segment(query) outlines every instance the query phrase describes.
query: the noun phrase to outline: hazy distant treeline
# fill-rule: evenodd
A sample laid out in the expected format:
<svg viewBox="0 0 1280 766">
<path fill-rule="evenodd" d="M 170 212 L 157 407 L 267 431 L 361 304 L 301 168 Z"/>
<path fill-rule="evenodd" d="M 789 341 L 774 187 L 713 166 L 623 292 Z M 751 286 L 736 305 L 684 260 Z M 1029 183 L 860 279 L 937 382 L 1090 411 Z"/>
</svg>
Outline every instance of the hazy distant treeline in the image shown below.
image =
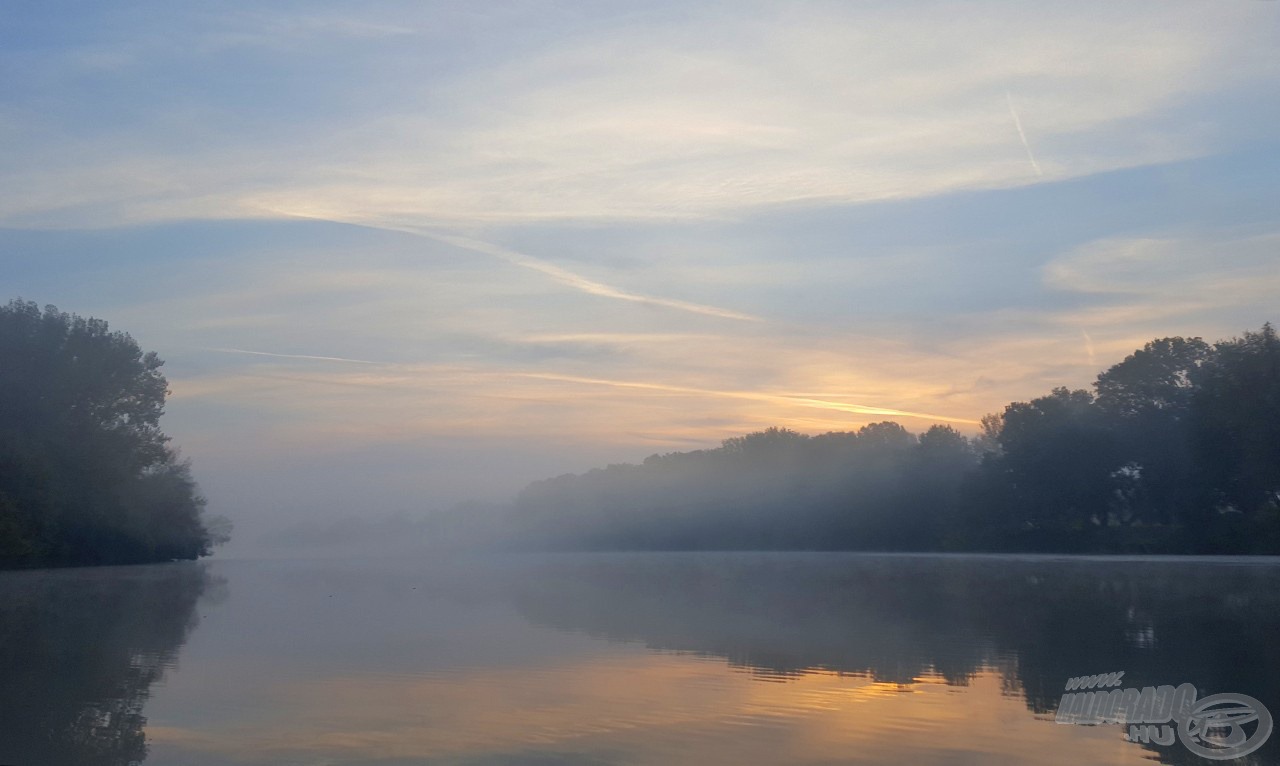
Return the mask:
<svg viewBox="0 0 1280 766">
<path fill-rule="evenodd" d="M 226 536 L 226 523 L 205 522 L 203 504 L 187 463 L 178 459 L 159 427 L 168 385 L 159 369 L 163 363 L 154 353 L 144 353 L 128 334 L 110 331 L 105 321 L 64 313 L 29 302 L 13 301 L 0 308 L 0 567 L 133 563 L 197 558 Z"/>
<path fill-rule="evenodd" d="M 809 436 L 778 428 L 725 440 L 718 449 L 650 456 L 640 465 L 626 464 L 535 482 L 518 496 L 509 521 L 512 538 L 536 546 L 599 549 L 788 549 L 989 550 L 1280 553 L 1280 340 L 1269 323 L 1258 331 L 1214 344 L 1178 337 L 1155 340 L 1098 376 L 1092 390 L 1059 389 L 984 417 L 982 435 L 970 440 L 948 426 L 935 425 L 917 436 L 893 422 L 875 423 L 856 431 Z"/>
</svg>

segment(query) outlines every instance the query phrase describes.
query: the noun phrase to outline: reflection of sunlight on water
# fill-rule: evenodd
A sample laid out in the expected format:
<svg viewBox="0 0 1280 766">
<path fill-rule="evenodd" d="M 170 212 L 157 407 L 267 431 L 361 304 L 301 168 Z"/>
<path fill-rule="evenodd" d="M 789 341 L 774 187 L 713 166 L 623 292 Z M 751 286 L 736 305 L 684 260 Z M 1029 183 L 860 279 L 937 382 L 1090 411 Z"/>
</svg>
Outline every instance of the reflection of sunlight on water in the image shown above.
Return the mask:
<svg viewBox="0 0 1280 766">
<path fill-rule="evenodd" d="M 997 670 L 985 668 L 966 687 L 950 686 L 938 675 L 922 675 L 909 683 L 882 683 L 865 676 L 819 671 L 766 679 L 731 669 L 720 659 L 641 651 L 619 646 L 615 652 L 578 661 L 562 660 L 529 667 L 459 669 L 428 675 L 363 674 L 312 680 L 292 678 L 273 683 L 268 693 L 233 719 L 198 730 L 153 725 L 147 730 L 157 762 L 210 762 L 277 763 L 292 759 L 331 763 L 362 763 L 390 759 L 440 758 L 515 763 L 541 756 L 578 757 L 578 762 L 679 763 L 716 764 L 826 762 L 993 763 L 1148 763 L 1141 748 L 1124 743 L 1118 727 L 1061 726 L 1028 713 L 1025 699 L 1009 691 Z"/>
<path fill-rule="evenodd" d="M 1228 628 L 1255 657 L 1267 657 L 1274 633 L 1278 569 L 1236 566 L 1207 572 L 1189 584 L 1182 563 L 1016 560 L 989 558 L 726 554 L 544 557 L 432 563 L 365 562 L 226 565 L 235 596 L 208 614 L 184 649 L 182 666 L 154 689 L 147 707 L 148 764 L 159 766 L 262 766 L 278 764 L 361 766 L 544 764 L 832 764 L 836 763 L 1011 764 L 1145 763 L 1187 753 L 1126 742 L 1122 726 L 1059 726 L 1052 718 L 1066 678 L 1074 674 L 1123 667 L 1138 686 L 1178 677 L 1271 700 L 1268 683 L 1206 662 Z M 1226 591 L 1246 591 L 1258 603 L 1245 611 L 1205 596 Z M 1132 631 L 1148 627 L 1155 644 L 1137 649 Z"/>
</svg>

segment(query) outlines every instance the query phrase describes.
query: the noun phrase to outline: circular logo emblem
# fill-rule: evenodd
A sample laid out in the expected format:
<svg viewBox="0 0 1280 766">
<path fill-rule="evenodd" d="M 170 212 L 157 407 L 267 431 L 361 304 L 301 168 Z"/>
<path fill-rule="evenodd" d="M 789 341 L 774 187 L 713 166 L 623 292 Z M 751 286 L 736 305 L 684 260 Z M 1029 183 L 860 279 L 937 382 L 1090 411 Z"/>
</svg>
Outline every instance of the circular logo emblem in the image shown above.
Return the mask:
<svg viewBox="0 0 1280 766">
<path fill-rule="evenodd" d="M 1180 722 L 1178 736 L 1183 745 L 1192 752 L 1207 759 L 1224 760 L 1240 757 L 1256 750 L 1264 744 L 1271 734 L 1273 722 L 1270 712 L 1257 700 L 1244 694 L 1224 693 L 1204 697 Z"/>
</svg>

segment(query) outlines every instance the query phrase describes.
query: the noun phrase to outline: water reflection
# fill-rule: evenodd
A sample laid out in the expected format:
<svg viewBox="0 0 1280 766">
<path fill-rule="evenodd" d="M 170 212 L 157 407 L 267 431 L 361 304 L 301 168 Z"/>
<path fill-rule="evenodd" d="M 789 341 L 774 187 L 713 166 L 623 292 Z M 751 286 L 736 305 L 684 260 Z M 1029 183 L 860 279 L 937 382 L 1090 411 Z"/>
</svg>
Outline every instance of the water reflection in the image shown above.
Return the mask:
<svg viewBox="0 0 1280 766">
<path fill-rule="evenodd" d="M 76 572 L 0 576 L 4 694 L 0 763 L 105 765 L 136 762 L 150 745 L 148 766 L 302 763 L 342 765 L 460 764 L 1129 763 L 1205 763 L 1183 747 L 1128 744 L 1119 726 L 1057 726 L 1051 716 L 1070 676 L 1125 670 L 1124 687 L 1193 682 L 1203 695 L 1227 691 L 1252 695 L 1280 713 L 1280 567 L 1275 562 L 1135 561 L 1027 558 L 768 554 L 614 554 L 484 559 L 213 564 L 233 595 L 208 614 L 183 651 L 181 666 L 156 683 L 186 639 L 208 579 L 196 568 L 121 569 L 103 578 Z M 1278 741 L 1235 764 L 1279 763 Z"/>
<path fill-rule="evenodd" d="M 195 605 L 210 584 L 204 569 L 193 564 L 144 567 L 5 573 L 0 577 L 0 764 L 112 766 L 137 763 L 146 756 L 144 707 L 151 687 L 173 664 L 178 651 L 196 622 Z"/>
<path fill-rule="evenodd" d="M 955 687 L 994 671 L 1006 693 L 1019 696 L 1033 714 L 1055 712 L 1068 677 L 1124 670 L 1123 687 L 1196 684 L 1201 696 L 1227 691 L 1248 694 L 1280 710 L 1280 569 L 1273 560 L 1111 559 L 866 555 L 713 554 L 696 556 L 613 556 L 562 562 L 521 583 L 516 598 L 523 613 L 536 622 L 615 640 L 638 641 L 653 649 L 722 657 L 763 677 L 792 676 L 815 670 L 865 675 L 877 681 L 909 685 L 934 673 Z M 1164 763 L 1204 763 L 1181 748 L 1151 747 Z M 1271 742 L 1254 756 L 1234 763 L 1280 763 L 1280 743 Z"/>
</svg>

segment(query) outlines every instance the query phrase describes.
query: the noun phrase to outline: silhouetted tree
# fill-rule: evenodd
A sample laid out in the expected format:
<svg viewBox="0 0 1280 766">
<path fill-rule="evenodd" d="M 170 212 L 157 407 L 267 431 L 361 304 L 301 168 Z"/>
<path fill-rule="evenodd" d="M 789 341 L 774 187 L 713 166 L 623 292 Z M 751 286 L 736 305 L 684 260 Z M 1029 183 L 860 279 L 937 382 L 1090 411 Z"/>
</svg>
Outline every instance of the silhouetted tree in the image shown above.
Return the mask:
<svg viewBox="0 0 1280 766">
<path fill-rule="evenodd" d="M 1198 474 L 1205 490 L 1193 522 L 1194 526 L 1236 524 L 1236 536 L 1272 548 L 1280 548 L 1280 339 L 1269 322 L 1259 332 L 1246 332 L 1243 337 L 1217 343 L 1215 358 L 1202 369 L 1193 398 L 1194 435 Z M 1226 539 L 1224 544 L 1233 547 L 1241 543 L 1238 539 Z"/>
<path fill-rule="evenodd" d="M 201 517 L 203 504 L 186 463 L 179 461 L 159 426 L 168 384 L 159 370 L 163 363 L 154 353 L 144 353 L 128 334 L 110 331 L 106 321 L 61 312 L 16 299 L 0 309 L 0 566 L 125 563 L 195 557 L 208 553 L 212 541 Z"/>
<path fill-rule="evenodd" d="M 999 439 L 1003 454 L 998 458 L 1006 467 L 1025 521 L 1034 531 L 1052 534 L 1083 531 L 1089 526 L 1106 522 L 1114 487 L 1113 473 L 1118 462 L 1114 437 L 1107 429 L 1089 391 L 1057 388 L 1048 396 L 1008 405 L 1004 411 Z"/>
<path fill-rule="evenodd" d="M 968 475 L 975 470 L 978 460 L 976 449 L 970 441 L 950 426 L 934 425 L 921 435 L 909 459 L 899 493 L 902 518 L 899 539 L 904 549 L 938 549 L 948 542 L 948 532 L 958 514 L 962 487 Z"/>
<path fill-rule="evenodd" d="M 1157 413 L 1173 417 L 1185 418 L 1191 406 L 1195 380 L 1199 369 L 1214 358 L 1214 349 L 1200 338 L 1169 337 L 1151 341 L 1142 348 L 1098 376 L 1095 386 L 1099 408 L 1108 415 L 1121 418 L 1134 419 Z"/>
<path fill-rule="evenodd" d="M 1155 340 L 1100 375 L 1095 383 L 1098 407 L 1117 436 L 1122 465 L 1118 468 L 1120 513 L 1126 521 L 1173 525 L 1185 515 L 1198 493 L 1193 485 L 1191 429 L 1193 399 L 1201 369 L 1215 358 L 1214 348 L 1199 338 L 1172 337 Z"/>
<path fill-rule="evenodd" d="M 1063 388 L 983 417 L 980 436 L 971 441 L 948 426 L 933 426 L 918 438 L 895 422 L 871 423 L 854 432 L 834 432 L 810 437 L 778 427 L 725 440 L 719 449 L 651 456 L 641 465 L 620 465 L 531 484 L 516 501 L 511 527 L 524 541 L 568 547 L 689 549 L 709 548 L 916 550 L 948 549 L 1161 552 L 1280 552 L 1280 340 L 1270 325 L 1212 347 L 1199 338 L 1157 338 L 1097 377 L 1096 392 Z"/>
</svg>

